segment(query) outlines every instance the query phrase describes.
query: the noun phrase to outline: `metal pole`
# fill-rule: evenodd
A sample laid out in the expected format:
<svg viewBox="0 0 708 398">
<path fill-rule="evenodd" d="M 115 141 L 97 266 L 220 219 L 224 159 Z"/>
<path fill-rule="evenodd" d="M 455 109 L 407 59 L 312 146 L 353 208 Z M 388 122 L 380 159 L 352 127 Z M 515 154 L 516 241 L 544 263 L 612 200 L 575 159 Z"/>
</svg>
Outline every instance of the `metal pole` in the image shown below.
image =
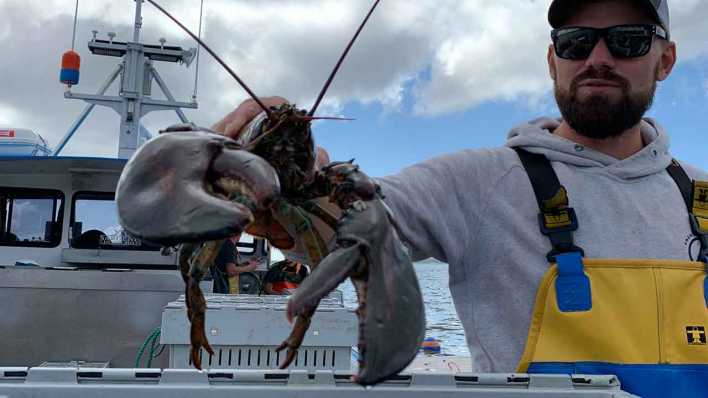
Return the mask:
<svg viewBox="0 0 708 398">
<path fill-rule="evenodd" d="M 123 79 L 120 94 L 123 99 L 123 109 L 119 112 L 121 119 L 119 137 L 119 145 L 118 158 L 129 158 L 138 147 L 140 130 L 140 118 L 142 114 L 141 107 L 145 61 L 142 44 L 140 42 L 140 31 L 142 23 L 142 18 L 141 13 L 143 0 L 134 0 L 136 5 L 135 16 L 133 41 L 127 44 L 127 51 L 124 57 L 124 62 L 125 68 L 123 74 Z"/>
<path fill-rule="evenodd" d="M 88 104 L 74 122 L 58 145 L 52 156 L 57 157 L 62 150 L 92 110 L 95 104 Z M 122 64 L 118 64 L 114 70 L 98 91 L 96 95 L 103 95 L 119 75 L 123 68 Z"/>
<path fill-rule="evenodd" d="M 136 4 L 135 21 L 134 25 L 134 29 L 133 42 L 135 43 L 139 43 L 139 38 L 141 25 L 142 23 L 141 11 L 142 1 L 144 0 L 135 0 Z"/>
<path fill-rule="evenodd" d="M 167 99 L 170 101 L 174 102 L 175 99 L 169 90 L 165 83 L 159 75 L 157 71 L 154 67 L 150 66 L 150 72 L 152 76 L 155 80 Z M 182 123 L 188 123 L 189 121 L 188 119 L 181 109 L 182 108 L 175 108 L 175 111 L 180 119 Z"/>
<path fill-rule="evenodd" d="M 75 14 L 74 19 L 74 23 L 72 35 L 72 42 L 71 49 L 74 50 L 75 46 L 75 40 L 76 34 L 77 22 L 78 10 L 79 0 L 76 0 Z"/>
<path fill-rule="evenodd" d="M 197 45 L 196 62 L 195 73 L 194 90 L 192 98 L 194 102 L 197 97 L 197 91 L 199 71 L 200 51 L 201 46 L 198 43 Z M 202 28 L 203 4 L 203 0 L 201 0 L 200 10 L 198 34 L 199 38 L 201 38 Z"/>
</svg>

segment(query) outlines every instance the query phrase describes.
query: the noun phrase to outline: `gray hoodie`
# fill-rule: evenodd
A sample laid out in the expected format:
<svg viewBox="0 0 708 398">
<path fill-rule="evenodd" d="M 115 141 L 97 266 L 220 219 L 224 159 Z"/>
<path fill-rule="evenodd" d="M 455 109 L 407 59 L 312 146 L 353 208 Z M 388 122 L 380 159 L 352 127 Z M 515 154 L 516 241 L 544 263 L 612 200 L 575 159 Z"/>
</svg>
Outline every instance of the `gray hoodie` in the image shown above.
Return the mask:
<svg viewBox="0 0 708 398">
<path fill-rule="evenodd" d="M 506 147 L 478 150 L 466 150 L 438 157 L 404 169 L 400 173 L 380 179 L 387 204 L 391 207 L 416 260 L 432 257 L 449 264 L 449 283 L 455 307 L 465 329 L 474 372 L 507 372 L 515 370 L 524 347 L 537 287 L 549 265 L 545 255 L 551 248 L 548 238 L 540 233 L 537 218 L 539 209 L 528 177 L 512 147 L 521 147 L 531 152 L 542 153 L 550 159 L 562 185 L 568 190 L 570 204 L 577 213 L 579 228 L 574 234 L 576 244 L 584 249 L 588 258 L 644 258 L 695 259 L 698 248 L 689 226 L 686 206 L 676 185 L 665 170 L 671 161 L 667 133 L 650 118 L 642 122 L 641 130 L 646 147 L 627 159 L 620 160 L 549 133 L 560 124 L 557 120 L 542 118 L 515 128 L 510 132 Z M 691 178 L 708 181 L 708 173 L 682 163 Z"/>
</svg>

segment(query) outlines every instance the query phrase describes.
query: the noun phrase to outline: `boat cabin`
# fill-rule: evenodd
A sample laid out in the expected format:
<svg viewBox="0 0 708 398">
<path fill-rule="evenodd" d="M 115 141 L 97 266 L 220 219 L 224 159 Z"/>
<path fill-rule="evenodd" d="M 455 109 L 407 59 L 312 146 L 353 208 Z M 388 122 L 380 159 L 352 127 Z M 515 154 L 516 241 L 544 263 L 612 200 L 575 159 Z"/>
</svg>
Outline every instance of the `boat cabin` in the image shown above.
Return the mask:
<svg viewBox="0 0 708 398">
<path fill-rule="evenodd" d="M 4 314 L 3 329 L 4 342 L 0 347 L 0 366 L 37 366 L 45 362 L 81 361 L 106 364 L 113 367 L 132 367 L 141 344 L 153 329 L 160 326 L 163 308 L 184 293 L 184 283 L 177 269 L 177 253 L 141 241 L 125 232 L 118 222 L 114 196 L 117 183 L 126 160 L 102 158 L 13 156 L 0 158 L 0 311 Z M 239 242 L 239 251 L 246 256 L 268 258 L 268 250 L 262 239 Z M 205 292 L 211 292 L 211 282 L 205 281 L 202 287 Z M 155 362 L 156 366 L 167 366 L 164 358 Z"/>
</svg>

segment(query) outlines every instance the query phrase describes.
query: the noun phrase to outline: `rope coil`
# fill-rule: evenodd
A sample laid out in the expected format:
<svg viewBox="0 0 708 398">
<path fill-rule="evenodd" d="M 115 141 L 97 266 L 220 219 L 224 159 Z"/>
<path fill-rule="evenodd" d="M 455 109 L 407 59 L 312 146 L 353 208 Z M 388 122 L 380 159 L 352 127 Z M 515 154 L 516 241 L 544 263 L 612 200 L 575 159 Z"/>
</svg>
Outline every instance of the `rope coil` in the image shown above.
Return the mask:
<svg viewBox="0 0 708 398">
<path fill-rule="evenodd" d="M 156 327 L 158 328 L 153 329 L 150 334 L 143 343 L 138 352 L 135 363 L 135 368 L 141 368 L 140 364 L 143 355 L 149 344 L 150 348 L 146 367 L 150 368 L 152 364 L 152 360 L 162 354 L 164 350 L 165 346 L 160 349 L 159 352 L 155 353 L 157 346 L 159 346 L 159 339 L 161 332 L 160 327 Z"/>
</svg>

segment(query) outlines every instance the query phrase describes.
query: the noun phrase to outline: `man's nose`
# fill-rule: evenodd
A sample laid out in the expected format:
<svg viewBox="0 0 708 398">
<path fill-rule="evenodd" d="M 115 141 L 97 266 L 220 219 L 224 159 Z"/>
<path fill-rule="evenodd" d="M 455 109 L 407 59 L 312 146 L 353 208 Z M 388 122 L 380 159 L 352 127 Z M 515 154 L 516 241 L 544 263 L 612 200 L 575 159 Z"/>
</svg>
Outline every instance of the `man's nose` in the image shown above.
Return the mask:
<svg viewBox="0 0 708 398">
<path fill-rule="evenodd" d="M 595 46 L 591 53 L 588 57 L 585 62 L 587 67 L 602 67 L 613 68 L 615 65 L 615 59 L 609 50 L 607 46 L 604 38 L 601 38 Z"/>
</svg>

